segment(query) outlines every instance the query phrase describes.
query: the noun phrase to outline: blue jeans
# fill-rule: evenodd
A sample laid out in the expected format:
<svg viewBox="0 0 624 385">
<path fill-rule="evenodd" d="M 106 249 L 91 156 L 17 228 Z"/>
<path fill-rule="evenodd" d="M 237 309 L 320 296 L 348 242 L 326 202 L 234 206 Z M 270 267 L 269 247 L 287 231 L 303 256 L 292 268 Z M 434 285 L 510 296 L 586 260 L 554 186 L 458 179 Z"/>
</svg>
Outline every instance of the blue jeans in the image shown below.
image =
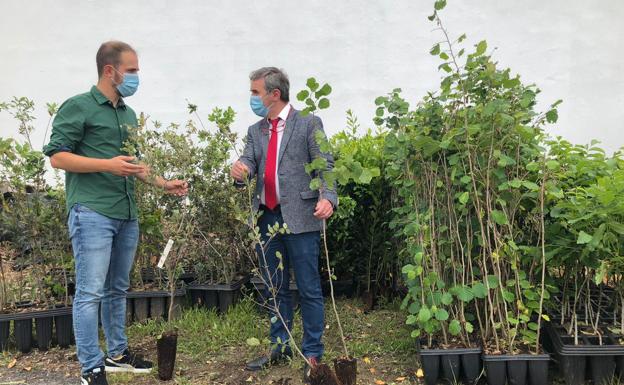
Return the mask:
<svg viewBox="0 0 624 385">
<path fill-rule="evenodd" d="M 137 245 L 139 232 L 137 220 L 118 220 L 107 217 L 79 204 L 75 204 L 69 213 L 68 224 L 75 260 L 76 282 L 76 291 L 73 304 L 73 323 L 78 357 L 83 373 L 104 365 L 104 355 L 99 346 L 98 327 L 98 313 L 101 304 L 101 321 L 106 339 L 108 356 L 117 356 L 127 348 L 127 338 L 125 332 L 126 306 L 126 293 L 129 287 L 129 276 L 132 266 Z"/>
<path fill-rule="evenodd" d="M 294 271 L 299 294 L 304 333 L 301 348 L 304 356 L 322 358 L 324 347 L 321 341 L 324 328 L 324 305 L 318 268 L 320 237 L 320 233 L 316 231 L 297 234 L 288 234 L 278 235 L 264 245 L 265 251 L 264 255 L 258 246 L 257 251 L 260 263 L 260 267 L 266 283 L 270 277 L 272 286 L 277 290 L 276 298 L 280 313 L 288 325 L 289 330 L 292 330 L 293 314 L 293 306 L 292 297 L 289 290 L 290 274 L 290 265 Z M 289 338 L 286 328 L 280 320 L 274 318 L 275 314 L 271 308 L 270 315 L 272 319 L 270 330 L 271 342 L 275 350 L 291 350 L 287 345 Z M 257 222 L 265 244 L 268 239 L 268 226 L 272 226 L 278 222 L 281 227 L 284 221 L 280 212 L 265 211 Z M 269 299 L 269 306 L 274 307 L 272 293 L 266 288 L 264 296 Z M 281 255 L 281 261 L 284 268 L 279 268 L 280 260 L 277 256 L 278 251 Z"/>
</svg>

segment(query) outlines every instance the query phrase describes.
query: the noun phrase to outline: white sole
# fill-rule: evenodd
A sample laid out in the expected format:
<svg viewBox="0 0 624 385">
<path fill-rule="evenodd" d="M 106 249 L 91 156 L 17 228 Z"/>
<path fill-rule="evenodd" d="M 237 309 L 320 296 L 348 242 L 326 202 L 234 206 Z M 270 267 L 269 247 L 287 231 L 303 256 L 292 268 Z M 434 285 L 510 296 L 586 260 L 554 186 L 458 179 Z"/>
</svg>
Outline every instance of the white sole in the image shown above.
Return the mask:
<svg viewBox="0 0 624 385">
<path fill-rule="evenodd" d="M 115 366 L 115 367 L 110 366 L 106 366 L 105 368 L 105 372 L 114 373 L 126 373 L 143 374 L 147 374 L 151 373 L 152 369 L 139 369 L 132 367 Z"/>
</svg>

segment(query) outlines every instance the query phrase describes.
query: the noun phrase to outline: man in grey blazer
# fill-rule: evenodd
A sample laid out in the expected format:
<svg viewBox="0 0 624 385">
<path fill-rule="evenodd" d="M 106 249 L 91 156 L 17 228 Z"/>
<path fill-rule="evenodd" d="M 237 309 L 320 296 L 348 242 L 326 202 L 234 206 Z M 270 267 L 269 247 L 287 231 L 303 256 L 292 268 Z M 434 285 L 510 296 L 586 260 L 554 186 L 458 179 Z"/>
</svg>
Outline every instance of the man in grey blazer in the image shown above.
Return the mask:
<svg viewBox="0 0 624 385">
<path fill-rule="evenodd" d="M 266 276 L 267 269 L 271 276 L 272 283 L 278 290 L 276 297 L 280 313 L 291 329 L 293 309 L 289 288 L 289 267 L 293 267 L 299 293 L 304 332 L 301 348 L 311 365 L 318 363 L 323 353 L 322 335 L 324 328 L 324 308 L 318 268 L 320 244 L 320 232 L 322 221 L 330 217 L 337 204 L 337 193 L 326 185 L 318 191 L 309 188 L 312 177 L 305 170 L 305 165 L 318 157 L 326 158 L 328 171 L 334 166 L 331 154 L 322 153 L 316 140 L 316 133 L 323 130 L 321 119 L 313 115 L 303 116 L 289 104 L 289 79 L 283 71 L 274 67 L 264 67 L 251 73 L 250 104 L 253 111 L 262 118 L 249 128 L 243 155 L 232 165 L 231 176 L 239 183 L 256 178 L 256 188 L 254 196 L 254 208 L 263 212 L 257 222 L 266 242 L 268 226 L 287 224 L 290 233 L 277 236 L 269 242 L 264 257 L 258 249 L 261 269 Z M 273 348 L 270 355 L 261 357 L 247 363 L 247 370 L 260 370 L 292 356 L 292 351 L 288 345 L 289 337 L 284 325 L 279 321 L 271 323 L 270 334 Z M 310 373 L 306 364 L 305 378 Z M 280 261 L 284 268 L 278 268 Z"/>
</svg>

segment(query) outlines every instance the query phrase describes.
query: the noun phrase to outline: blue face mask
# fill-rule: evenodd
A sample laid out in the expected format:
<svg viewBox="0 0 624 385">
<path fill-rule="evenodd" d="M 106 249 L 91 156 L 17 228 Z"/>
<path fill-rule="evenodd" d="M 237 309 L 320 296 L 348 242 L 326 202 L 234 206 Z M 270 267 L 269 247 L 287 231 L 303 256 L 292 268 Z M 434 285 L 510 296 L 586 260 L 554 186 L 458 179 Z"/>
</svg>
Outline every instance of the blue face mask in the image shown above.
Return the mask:
<svg viewBox="0 0 624 385">
<path fill-rule="evenodd" d="M 119 93 L 122 97 L 126 97 L 131 96 L 137 91 L 139 84 L 139 79 L 138 74 L 134 73 L 123 73 L 123 79 L 122 83 L 116 86 Z M 116 70 L 118 73 L 120 72 Z"/>
<path fill-rule="evenodd" d="M 250 98 L 250 106 L 253 112 L 257 115 L 261 117 L 266 117 L 268 114 L 269 110 L 270 109 L 263 105 L 262 97 L 256 95 L 252 95 Z"/>
</svg>

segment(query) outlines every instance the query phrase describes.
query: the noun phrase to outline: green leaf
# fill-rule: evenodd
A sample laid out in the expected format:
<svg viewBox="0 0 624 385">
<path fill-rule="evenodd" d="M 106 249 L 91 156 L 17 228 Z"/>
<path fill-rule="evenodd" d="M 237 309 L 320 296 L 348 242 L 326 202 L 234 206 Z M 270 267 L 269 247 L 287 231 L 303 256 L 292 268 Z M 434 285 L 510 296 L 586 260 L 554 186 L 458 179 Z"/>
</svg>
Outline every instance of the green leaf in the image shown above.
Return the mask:
<svg viewBox="0 0 624 385">
<path fill-rule="evenodd" d="M 463 192 L 459 197 L 459 199 L 460 203 L 465 204 L 468 202 L 469 197 L 469 193 L 467 192 Z"/>
<path fill-rule="evenodd" d="M 487 48 L 487 42 L 484 40 L 477 44 L 477 46 L 475 54 L 477 56 L 479 56 L 485 53 Z"/>
<path fill-rule="evenodd" d="M 515 301 L 515 295 L 511 292 L 505 289 L 502 290 L 502 295 L 505 301 L 512 303 Z"/>
<path fill-rule="evenodd" d="M 480 298 L 485 298 L 487 295 L 487 289 L 485 285 L 481 282 L 475 282 L 472 287 L 472 290 L 475 297 Z"/>
<path fill-rule="evenodd" d="M 547 112 L 546 113 L 546 119 L 548 123 L 556 123 L 558 119 L 558 112 L 556 109 L 552 109 Z"/>
<path fill-rule="evenodd" d="M 316 91 L 318 89 L 319 85 L 315 78 L 311 77 L 312 78 L 308 78 L 306 84 L 308 88 L 312 91 Z"/>
<path fill-rule="evenodd" d="M 436 2 L 435 0 L 434 7 L 437 12 L 438 11 L 443 10 L 446 5 L 446 0 L 437 0 Z"/>
<path fill-rule="evenodd" d="M 304 101 L 307 98 L 309 97 L 309 91 L 305 90 L 301 90 L 297 95 L 297 99 L 300 101 Z"/>
<path fill-rule="evenodd" d="M 465 323 L 465 328 L 466 332 L 471 333 L 474 331 L 474 327 L 473 327 L 472 323 L 468 322 Z"/>
<path fill-rule="evenodd" d="M 577 244 L 586 244 L 592 241 L 593 237 L 585 232 L 584 231 L 580 231 L 577 240 Z"/>
<path fill-rule="evenodd" d="M 252 346 L 259 346 L 260 344 L 260 342 L 258 338 L 252 337 L 246 340 L 247 345 Z"/>
<path fill-rule="evenodd" d="M 449 330 L 450 334 L 455 336 L 456 335 L 460 334 L 461 330 L 461 325 L 459 321 L 457 320 L 452 320 L 449 325 Z"/>
<path fill-rule="evenodd" d="M 498 288 L 500 280 L 499 279 L 496 275 L 488 275 L 487 277 L 487 281 L 490 289 L 493 289 Z"/>
<path fill-rule="evenodd" d="M 471 182 L 472 180 L 472 178 L 470 176 L 466 175 L 464 175 L 460 180 L 463 184 L 467 184 Z"/>
<path fill-rule="evenodd" d="M 453 301 L 452 296 L 450 293 L 446 292 L 441 296 L 441 300 L 442 304 L 446 305 L 450 305 L 452 302 Z"/>
<path fill-rule="evenodd" d="M 443 309 L 438 309 L 435 314 L 435 318 L 440 321 L 446 321 L 449 317 L 449 315 L 447 311 Z"/>
<path fill-rule="evenodd" d="M 319 100 L 318 105 L 319 109 L 325 109 L 329 108 L 330 104 L 330 103 L 329 99 L 325 98 L 323 98 Z"/>
<path fill-rule="evenodd" d="M 430 320 L 432 316 L 430 311 L 428 308 L 424 307 L 422 307 L 419 312 L 418 317 L 419 321 L 424 323 Z"/>
<path fill-rule="evenodd" d="M 362 184 L 369 184 L 373 177 L 373 176 L 372 172 L 368 169 L 364 168 L 366 169 L 363 169 L 358 179 L 358 181 Z"/>
<path fill-rule="evenodd" d="M 457 289 L 457 298 L 464 302 L 468 302 L 472 300 L 474 296 L 470 288 L 466 286 L 458 286 Z"/>
<path fill-rule="evenodd" d="M 319 98 L 323 96 L 328 96 L 332 91 L 332 89 L 330 85 L 326 83 L 319 89 L 319 90 L 315 92 L 315 97 L 318 98 Z"/>
<path fill-rule="evenodd" d="M 431 48 L 430 53 L 430 54 L 435 56 L 440 54 L 440 44 L 438 43 Z"/>
<path fill-rule="evenodd" d="M 506 225 L 509 223 L 506 216 L 502 211 L 496 210 L 492 210 L 491 215 L 495 222 L 500 225 Z"/>
</svg>

